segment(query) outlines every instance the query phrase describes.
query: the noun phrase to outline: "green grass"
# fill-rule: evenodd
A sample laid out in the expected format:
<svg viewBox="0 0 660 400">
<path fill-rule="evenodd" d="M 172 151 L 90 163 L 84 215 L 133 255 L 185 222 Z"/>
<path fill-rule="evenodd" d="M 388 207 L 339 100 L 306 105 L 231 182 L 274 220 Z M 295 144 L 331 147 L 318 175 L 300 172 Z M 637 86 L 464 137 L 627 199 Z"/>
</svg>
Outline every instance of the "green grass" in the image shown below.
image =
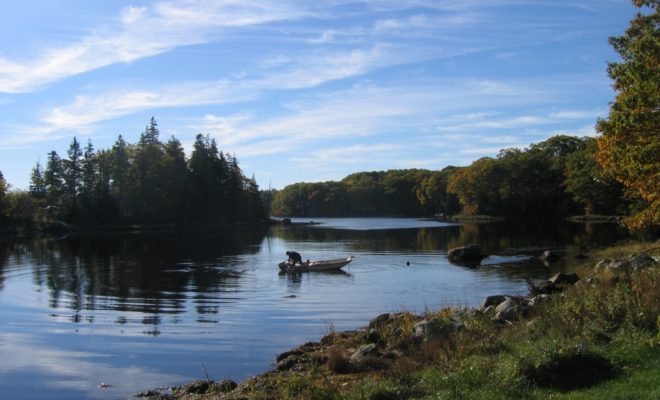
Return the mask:
<svg viewBox="0 0 660 400">
<path fill-rule="evenodd" d="M 660 398 L 660 289 L 660 270 L 656 268 L 619 277 L 618 283 L 613 282 L 608 274 L 597 276 L 592 285 L 579 285 L 555 296 L 552 301 L 532 311 L 526 320 L 507 326 L 496 325 L 485 316 L 476 316 L 468 320 L 467 329 L 456 334 L 451 347 L 454 354 L 446 353 L 440 344 L 419 347 L 416 357 L 426 361 L 424 368 L 402 375 L 389 377 L 378 383 L 371 382 L 361 387 L 359 393 L 348 393 L 346 398 L 359 399 L 544 399 L 653 399 Z M 628 247 L 617 249 L 604 254 L 629 254 L 648 248 L 643 246 Z M 571 382 L 571 374 L 586 373 Z M 534 319 L 532 326 L 526 323 Z"/>
<path fill-rule="evenodd" d="M 615 276 L 610 272 L 593 273 L 593 258 L 585 269 L 593 279 L 588 283 L 583 281 L 553 296 L 550 300 L 527 310 L 523 318 L 508 325 L 491 321 L 491 315 L 452 309 L 444 309 L 417 316 L 404 312 L 375 320 L 370 329 L 356 332 L 335 332 L 331 326 L 328 334 L 309 358 L 317 361 L 307 368 L 270 373 L 242 386 L 249 389 L 222 395 L 227 399 L 391 400 L 438 399 L 660 399 L 660 267 Z M 626 257 L 639 251 L 656 252 L 654 245 L 631 245 L 596 253 L 596 257 Z M 423 318 L 436 321 L 441 333 L 423 340 L 414 337 L 414 324 Z M 380 355 L 358 363 L 350 361 L 350 354 L 362 345 L 377 342 Z M 445 332 L 442 327 L 449 326 L 456 313 L 462 313 L 465 328 L 456 332 Z"/>
</svg>

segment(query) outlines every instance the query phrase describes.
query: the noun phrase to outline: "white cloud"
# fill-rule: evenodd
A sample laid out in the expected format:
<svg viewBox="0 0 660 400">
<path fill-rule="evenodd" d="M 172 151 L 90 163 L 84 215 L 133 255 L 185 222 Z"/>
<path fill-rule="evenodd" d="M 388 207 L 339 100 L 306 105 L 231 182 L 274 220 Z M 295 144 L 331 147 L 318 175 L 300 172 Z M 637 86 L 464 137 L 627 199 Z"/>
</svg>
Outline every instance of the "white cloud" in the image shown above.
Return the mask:
<svg viewBox="0 0 660 400">
<path fill-rule="evenodd" d="M 307 99 L 306 103 L 290 107 L 285 114 L 267 119 L 257 119 L 256 115 L 242 114 L 225 116 L 217 115 L 206 115 L 198 122 L 191 125 L 196 131 L 210 134 L 222 146 L 244 157 L 271 155 L 303 151 L 318 163 L 330 163 L 332 159 L 348 163 L 354 163 L 354 154 L 369 154 L 370 158 L 378 158 L 382 153 L 389 161 L 415 160 L 421 146 L 423 153 L 431 148 L 457 147 L 456 142 L 492 143 L 509 147 L 520 140 L 511 134 L 493 136 L 455 135 L 455 133 L 433 133 L 438 120 L 456 120 L 466 123 L 482 123 L 490 117 L 498 117 L 500 125 L 519 126 L 540 123 L 540 118 L 529 116 L 508 117 L 499 115 L 504 111 L 491 111 L 494 98 L 504 107 L 525 104 L 530 100 L 524 91 L 516 91 L 513 84 L 502 85 L 510 96 L 486 95 L 482 93 L 481 86 L 473 81 L 460 82 L 420 82 L 416 85 L 384 87 L 370 86 L 356 86 L 348 90 L 332 92 Z M 385 142 L 371 147 L 358 142 L 364 140 L 384 141 L 386 136 L 393 132 L 400 132 L 397 137 L 387 139 L 387 149 Z M 463 111 L 488 107 L 488 111 L 467 113 Z M 404 148 L 413 149 L 407 154 L 401 153 Z M 410 141 L 405 139 L 405 132 L 409 132 Z M 348 148 L 355 150 L 346 152 L 346 158 L 342 153 Z M 421 161 L 413 165 L 422 166 Z"/>
<path fill-rule="evenodd" d="M 385 45 L 379 45 L 367 50 L 358 49 L 342 52 L 333 52 L 313 53 L 301 56 L 294 62 L 290 60 L 285 71 L 273 72 L 267 77 L 247 84 L 245 86 L 253 86 L 263 89 L 297 89 L 314 87 L 329 81 L 338 80 L 360 75 L 385 63 L 383 52 Z"/>
<path fill-rule="evenodd" d="M 43 50 L 40 55 L 33 59 L 15 61 L 0 58 L 0 92 L 12 93 L 29 92 L 55 81 L 117 63 L 128 62 L 166 52 L 176 47 L 202 43 L 212 40 L 213 36 L 221 29 L 249 26 L 298 18 L 308 14 L 301 10 L 263 1 L 258 3 L 229 1 L 222 2 L 208 1 L 188 1 L 177 3 L 156 3 L 152 8 L 140 7 L 128 7 L 121 10 L 114 26 L 97 29 L 92 35 L 82 38 L 76 43 L 60 47 Z"/>
<path fill-rule="evenodd" d="M 563 130 L 557 131 L 552 134 L 557 135 L 562 135 L 573 136 L 584 137 L 582 136 L 594 137 L 599 135 L 595 128 L 595 124 L 585 125 L 586 126 L 579 127 L 573 130 Z"/>
<path fill-rule="evenodd" d="M 123 24 L 131 24 L 136 22 L 146 17 L 147 13 L 147 7 L 138 7 L 130 6 L 125 8 L 121 11 L 120 18 Z"/>
<path fill-rule="evenodd" d="M 134 392 L 145 389 L 145 381 L 150 384 L 182 381 L 184 377 L 130 365 L 119 367 L 114 367 L 103 362 L 103 358 L 107 354 L 66 351 L 45 346 L 35 336 L 0 333 L 0 349 L 6 362 L 0 363 L 0 372 L 4 374 L 11 374 L 17 371 L 33 371 L 35 375 L 42 376 L 41 388 L 49 387 L 53 390 L 64 389 L 79 391 L 81 396 L 93 398 L 99 396 L 97 385 L 104 381 L 120 388 L 126 392 Z M 112 388 L 107 389 L 112 392 Z"/>
<path fill-rule="evenodd" d="M 147 109 L 166 108 L 207 104 L 217 104 L 227 102 L 235 102 L 248 99 L 250 95 L 242 95 L 227 86 L 226 82 L 220 81 L 216 82 L 193 82 L 167 86 L 154 91 L 144 90 L 137 90 L 122 92 L 114 91 L 92 96 L 77 96 L 72 104 L 52 109 L 43 119 L 53 130 L 64 129 L 79 129 L 92 124 L 96 122 L 134 113 Z"/>
<path fill-rule="evenodd" d="M 603 115 L 607 111 L 595 111 L 573 110 L 565 110 L 563 111 L 554 112 L 549 114 L 549 117 L 555 119 L 565 119 L 569 120 L 574 119 L 596 119 L 599 115 Z"/>
</svg>

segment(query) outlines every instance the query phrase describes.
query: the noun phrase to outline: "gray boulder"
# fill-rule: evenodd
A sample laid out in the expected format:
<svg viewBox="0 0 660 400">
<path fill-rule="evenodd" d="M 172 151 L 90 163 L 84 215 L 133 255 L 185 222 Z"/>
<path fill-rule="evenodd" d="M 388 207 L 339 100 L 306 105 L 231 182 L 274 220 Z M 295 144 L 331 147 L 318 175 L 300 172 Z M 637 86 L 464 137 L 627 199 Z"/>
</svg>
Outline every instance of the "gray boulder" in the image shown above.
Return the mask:
<svg viewBox="0 0 660 400">
<path fill-rule="evenodd" d="M 507 299 L 496 306 L 495 311 L 496 313 L 504 311 L 515 306 L 517 306 L 517 302 L 510 298 Z"/>
<path fill-rule="evenodd" d="M 493 318 L 494 321 L 503 322 L 507 322 L 512 321 L 518 318 L 522 313 L 522 308 L 520 304 L 515 299 L 509 298 L 498 305 L 495 309 L 495 315 Z"/>
<path fill-rule="evenodd" d="M 451 322 L 446 322 L 436 319 L 424 320 L 416 323 L 413 327 L 413 339 L 418 340 L 428 340 L 454 332 L 459 329 L 460 324 Z"/>
<path fill-rule="evenodd" d="M 528 304 L 530 307 L 534 307 L 540 305 L 538 304 L 544 303 L 548 301 L 552 298 L 549 294 L 539 294 L 529 299 Z"/>
<path fill-rule="evenodd" d="M 463 265 L 478 265 L 481 261 L 483 259 L 487 257 L 487 255 L 483 254 L 479 245 L 473 244 L 460 247 L 451 249 L 448 252 L 448 258 L 450 262 Z"/>
<path fill-rule="evenodd" d="M 644 253 L 640 253 L 630 258 L 630 265 L 632 270 L 636 270 L 648 268 L 657 266 L 658 262 L 652 257 Z"/>
<path fill-rule="evenodd" d="M 502 295 L 493 295 L 485 298 L 481 303 L 480 309 L 483 310 L 492 305 L 492 306 L 496 306 L 503 302 L 507 299 L 507 297 Z"/>
<path fill-rule="evenodd" d="M 510 322 L 515 320 L 519 318 L 522 313 L 521 307 L 517 305 L 511 307 L 498 312 L 497 311 L 493 319 L 493 320 L 499 322 Z"/>
<path fill-rule="evenodd" d="M 362 346 L 349 357 L 352 362 L 359 362 L 365 357 L 370 355 L 374 355 L 378 353 L 377 346 L 375 343 L 369 343 Z"/>
</svg>

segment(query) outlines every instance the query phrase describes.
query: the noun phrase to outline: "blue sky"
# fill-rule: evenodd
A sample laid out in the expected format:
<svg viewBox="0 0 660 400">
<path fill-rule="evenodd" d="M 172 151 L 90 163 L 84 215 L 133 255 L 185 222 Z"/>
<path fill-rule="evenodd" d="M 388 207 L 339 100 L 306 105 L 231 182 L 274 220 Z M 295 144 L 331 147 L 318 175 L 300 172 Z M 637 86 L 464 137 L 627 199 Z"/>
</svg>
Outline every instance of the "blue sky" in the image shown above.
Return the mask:
<svg viewBox="0 0 660 400">
<path fill-rule="evenodd" d="M 593 135 L 596 118 L 606 116 L 613 94 L 605 63 L 618 59 L 606 39 L 622 33 L 637 10 L 628 0 L 382 0 L 364 1 L 228 0 L 132 1 L 110 0 L 0 0 L 0 170 L 15 189 L 28 188 L 30 169 L 53 149 L 63 157 L 74 135 L 83 144 L 91 140 L 95 148 L 110 148 L 119 134 L 134 144 L 152 115 L 158 121 L 163 141 L 174 135 L 183 143 L 188 155 L 196 133 L 210 134 L 223 151 L 237 156 L 245 175 L 255 176 L 261 188 L 281 188 L 293 182 L 338 180 L 353 172 L 406 168 L 440 169 L 448 165 L 464 166 L 483 156 L 495 156 L 501 148 L 528 146 L 557 134 Z"/>
</svg>

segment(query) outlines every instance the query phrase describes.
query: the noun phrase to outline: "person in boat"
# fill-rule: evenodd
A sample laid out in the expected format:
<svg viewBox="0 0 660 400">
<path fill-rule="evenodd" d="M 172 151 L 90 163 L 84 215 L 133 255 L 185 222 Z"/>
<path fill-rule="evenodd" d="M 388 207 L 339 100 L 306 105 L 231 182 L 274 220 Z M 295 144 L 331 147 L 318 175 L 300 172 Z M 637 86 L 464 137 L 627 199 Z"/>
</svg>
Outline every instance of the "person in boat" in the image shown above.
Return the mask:
<svg viewBox="0 0 660 400">
<path fill-rule="evenodd" d="M 301 255 L 297 252 L 293 251 L 287 251 L 286 254 L 289 257 L 287 262 L 294 265 L 298 263 L 303 264 Z"/>
</svg>

